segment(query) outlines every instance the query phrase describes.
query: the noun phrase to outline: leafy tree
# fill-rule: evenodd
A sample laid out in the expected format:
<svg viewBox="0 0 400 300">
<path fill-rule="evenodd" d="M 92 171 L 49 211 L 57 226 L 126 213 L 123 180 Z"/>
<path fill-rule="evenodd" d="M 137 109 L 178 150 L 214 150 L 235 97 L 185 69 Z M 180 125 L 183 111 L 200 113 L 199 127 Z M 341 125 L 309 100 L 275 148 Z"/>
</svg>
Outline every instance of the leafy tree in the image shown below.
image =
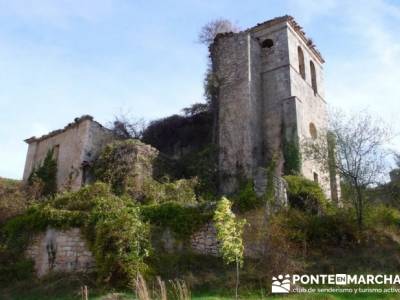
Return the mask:
<svg viewBox="0 0 400 300">
<path fill-rule="evenodd" d="M 356 212 L 358 226 L 360 231 L 362 229 L 364 209 L 366 200 L 365 193 L 368 187 L 375 185 L 382 181 L 387 172 L 386 168 L 387 164 L 386 160 L 388 153 L 384 148 L 386 144 L 390 141 L 392 137 L 391 130 L 380 120 L 374 118 L 366 112 L 362 112 L 351 114 L 345 114 L 339 111 L 331 112 L 329 128 L 327 132 L 320 132 L 317 139 L 305 140 L 305 153 L 307 158 L 315 161 L 325 168 L 328 173 L 332 167 L 336 169 L 338 174 L 341 178 L 349 187 L 354 195 L 351 200 Z M 333 140 L 335 148 L 330 150 Z M 329 136 L 330 142 L 327 141 L 328 132 Z"/>
<path fill-rule="evenodd" d="M 244 225 L 246 224 L 246 220 L 238 220 L 231 208 L 233 203 L 224 197 L 218 202 L 213 218 L 217 232 L 217 238 L 220 243 L 220 250 L 226 264 L 236 263 L 236 287 L 235 292 L 236 300 L 238 297 L 239 275 L 239 269 L 243 264 L 243 259 L 244 247 L 242 238 Z"/>
<path fill-rule="evenodd" d="M 39 196 L 45 197 L 49 196 L 53 196 L 57 191 L 57 163 L 53 156 L 53 150 L 49 150 L 47 153 L 42 165 L 37 168 L 33 170 L 28 180 L 28 184 L 32 186 L 39 182 L 40 188 Z"/>
</svg>

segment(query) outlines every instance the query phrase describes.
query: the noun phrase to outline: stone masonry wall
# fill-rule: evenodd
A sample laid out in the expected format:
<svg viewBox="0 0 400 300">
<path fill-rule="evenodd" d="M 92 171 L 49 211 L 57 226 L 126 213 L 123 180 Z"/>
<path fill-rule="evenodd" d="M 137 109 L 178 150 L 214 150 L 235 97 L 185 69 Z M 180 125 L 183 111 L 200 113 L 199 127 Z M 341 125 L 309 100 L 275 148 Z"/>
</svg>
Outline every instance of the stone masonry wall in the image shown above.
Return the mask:
<svg viewBox="0 0 400 300">
<path fill-rule="evenodd" d="M 238 216 L 247 220 L 247 224 L 244 229 L 243 237 L 244 243 L 244 253 L 245 257 L 251 257 L 253 258 L 260 257 L 263 253 L 266 243 L 266 232 L 265 227 L 267 219 L 266 218 L 266 208 L 254 209 Z M 190 243 L 191 250 L 196 253 L 206 255 L 219 256 L 219 243 L 216 237 L 216 230 L 212 221 L 205 225 L 191 236 Z"/>
<path fill-rule="evenodd" d="M 247 177 L 252 177 L 254 168 L 257 162 L 257 153 L 261 152 L 260 141 L 260 132 L 259 120 L 256 116 L 258 112 L 260 88 L 261 89 L 259 72 L 254 71 L 254 76 L 251 76 L 251 71 L 257 67 L 256 62 L 253 67 L 250 60 L 259 57 L 259 44 L 246 33 L 239 34 L 229 34 L 221 36 L 217 39 L 212 48 L 212 55 L 214 71 L 219 84 L 218 103 L 218 133 L 219 155 L 220 187 L 222 193 L 231 194 L 236 188 L 236 178 L 239 173 Z"/>
<path fill-rule="evenodd" d="M 95 264 L 94 259 L 91 253 L 87 248 L 86 243 L 82 237 L 79 229 L 75 228 L 61 231 L 49 228 L 44 232 L 36 235 L 33 239 L 30 245 L 26 251 L 26 257 L 34 259 L 36 275 L 40 277 L 52 271 L 70 272 L 75 271 L 84 272 L 93 268 Z"/>
<path fill-rule="evenodd" d="M 209 222 L 191 236 L 191 248 L 195 253 L 207 255 L 214 255 L 214 256 L 218 255 L 218 242 L 216 238 L 216 230 L 212 222 Z"/>
</svg>

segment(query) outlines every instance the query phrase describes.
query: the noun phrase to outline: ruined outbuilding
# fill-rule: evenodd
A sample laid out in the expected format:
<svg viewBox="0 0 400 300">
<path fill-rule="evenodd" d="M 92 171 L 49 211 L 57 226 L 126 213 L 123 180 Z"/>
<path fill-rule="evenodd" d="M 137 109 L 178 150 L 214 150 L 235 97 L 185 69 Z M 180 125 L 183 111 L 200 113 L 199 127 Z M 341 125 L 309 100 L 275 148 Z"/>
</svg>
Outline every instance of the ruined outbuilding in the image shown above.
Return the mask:
<svg viewBox="0 0 400 300">
<path fill-rule="evenodd" d="M 41 165 L 49 150 L 53 152 L 53 157 L 57 163 L 57 185 L 59 190 L 71 189 L 72 190 L 78 190 L 81 186 L 90 181 L 90 166 L 93 161 L 98 155 L 102 148 L 114 138 L 111 131 L 107 129 L 97 122 L 90 116 L 86 115 L 76 119 L 62 129 L 53 131 L 38 138 L 34 137 L 24 140 L 29 146 L 24 170 L 23 179 L 26 182 L 34 169 Z"/>
</svg>

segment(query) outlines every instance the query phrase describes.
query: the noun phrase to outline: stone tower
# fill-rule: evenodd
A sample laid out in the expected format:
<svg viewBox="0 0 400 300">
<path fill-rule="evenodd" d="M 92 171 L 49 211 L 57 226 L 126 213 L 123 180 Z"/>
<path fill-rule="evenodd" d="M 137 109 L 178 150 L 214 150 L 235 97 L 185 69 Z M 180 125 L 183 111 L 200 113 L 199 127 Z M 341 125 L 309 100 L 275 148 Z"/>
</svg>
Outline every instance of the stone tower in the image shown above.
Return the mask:
<svg viewBox="0 0 400 300">
<path fill-rule="evenodd" d="M 261 168 L 266 167 L 274 157 L 277 162 L 277 175 L 280 176 L 295 171 L 312 180 L 318 181 L 324 189 L 329 198 L 337 198 L 336 185 L 336 176 L 330 176 L 315 163 L 301 158 L 299 150 L 302 138 L 315 138 L 327 127 L 327 113 L 323 80 L 323 58 L 292 17 L 284 16 L 270 20 L 244 31 L 237 33 L 227 33 L 218 35 L 210 49 L 214 73 L 218 83 L 217 106 L 217 142 L 219 146 L 219 164 L 221 193 L 231 193 L 236 188 L 238 175 L 254 179 Z"/>
</svg>

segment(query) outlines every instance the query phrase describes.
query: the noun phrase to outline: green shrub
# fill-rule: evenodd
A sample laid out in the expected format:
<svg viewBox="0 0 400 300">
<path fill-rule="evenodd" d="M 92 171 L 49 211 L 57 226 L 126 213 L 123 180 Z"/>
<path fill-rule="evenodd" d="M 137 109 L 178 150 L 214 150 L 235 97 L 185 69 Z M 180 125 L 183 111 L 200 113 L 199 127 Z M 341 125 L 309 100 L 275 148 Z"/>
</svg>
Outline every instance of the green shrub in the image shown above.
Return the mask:
<svg viewBox="0 0 400 300">
<path fill-rule="evenodd" d="M 147 179 L 144 183 L 143 190 L 144 198 L 147 200 L 145 201 L 153 204 L 157 204 L 167 202 L 175 202 L 185 204 L 193 204 L 197 202 L 197 200 L 195 192 L 195 188 L 198 184 L 196 177 L 191 179 L 182 179 L 174 181 L 170 181 L 169 179 L 164 179 L 164 182 L 160 182 L 152 179 Z"/>
<path fill-rule="evenodd" d="M 400 211 L 397 209 L 383 204 L 374 205 L 368 206 L 365 212 L 365 224 L 367 227 L 374 228 L 379 227 L 377 226 L 386 227 L 392 226 L 399 227 L 400 225 Z"/>
<path fill-rule="evenodd" d="M 241 181 L 238 192 L 232 197 L 233 205 L 234 209 L 238 211 L 243 212 L 256 208 L 260 207 L 264 202 L 263 199 L 257 196 L 254 189 L 254 184 L 252 180 L 241 180 Z"/>
<path fill-rule="evenodd" d="M 151 222 L 149 223 L 163 228 L 169 228 L 181 238 L 184 239 L 188 237 L 208 221 L 211 220 L 212 213 L 208 211 L 204 206 L 184 206 L 177 203 L 170 202 L 157 205 L 152 205 L 142 206 L 141 211 L 145 221 Z"/>
<path fill-rule="evenodd" d="M 315 182 L 307 179 L 301 176 L 290 175 L 284 177 L 288 184 L 288 197 L 289 203 L 292 207 L 297 208 L 301 210 L 305 210 L 310 212 L 315 213 L 323 211 L 327 208 L 327 200 L 325 195 L 323 191 L 319 185 Z"/>
<path fill-rule="evenodd" d="M 282 211 L 272 216 L 271 221 L 270 221 L 274 228 L 279 227 L 289 241 L 297 243 L 301 246 L 305 244 L 312 245 L 320 247 L 333 245 L 335 246 L 346 243 L 352 243 L 356 242 L 358 235 L 357 228 L 353 212 L 346 209 L 336 209 L 327 214 L 321 215 L 310 214 L 309 212 L 291 208 L 287 211 Z"/>
<path fill-rule="evenodd" d="M 23 280 L 32 278 L 32 277 L 34 273 L 34 264 L 32 260 L 26 259 L 19 259 L 19 260 L 12 264 L 8 263 L 4 264 L 3 262 L 0 266 L 0 282 L 8 283 L 16 281 L 21 281 Z"/>
</svg>

